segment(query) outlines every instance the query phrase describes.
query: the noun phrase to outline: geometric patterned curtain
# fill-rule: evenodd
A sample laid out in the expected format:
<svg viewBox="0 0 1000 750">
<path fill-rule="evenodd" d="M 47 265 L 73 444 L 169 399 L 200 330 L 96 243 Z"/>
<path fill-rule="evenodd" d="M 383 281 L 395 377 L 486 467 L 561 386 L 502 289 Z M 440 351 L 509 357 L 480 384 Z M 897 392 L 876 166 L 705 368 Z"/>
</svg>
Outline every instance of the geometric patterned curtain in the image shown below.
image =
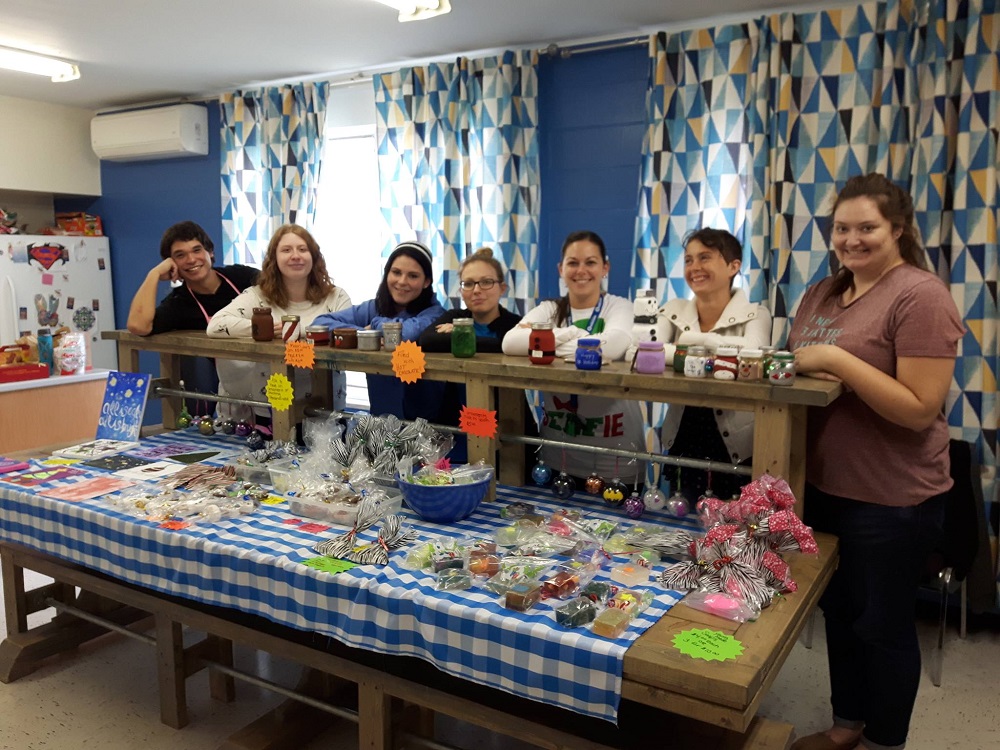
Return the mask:
<svg viewBox="0 0 1000 750">
<path fill-rule="evenodd" d="M 382 213 L 389 236 L 382 255 L 388 255 L 399 241 L 416 239 L 431 248 L 435 266 L 434 290 L 440 300 L 448 300 L 454 308 L 461 305 L 458 268 L 461 261 L 481 246 L 489 246 L 508 271 L 509 292 L 502 304 L 519 313 L 533 305 L 537 288 L 539 223 L 540 169 L 538 148 L 537 55 L 534 51 L 505 52 L 499 57 L 434 64 L 374 76 L 377 142 Z"/>
<path fill-rule="evenodd" d="M 776 14 L 742 24 L 680 34 L 661 34 L 651 40 L 647 136 L 644 142 L 634 260 L 635 287 L 654 287 L 662 300 L 684 293 L 680 238 L 698 225 L 727 228 L 745 243 L 744 271 L 752 300 L 767 300 L 774 319 L 774 341 L 784 342 L 790 316 L 807 286 L 829 274 L 828 223 L 833 198 L 849 176 L 872 171 L 883 172 L 913 195 L 918 225 L 932 265 L 949 286 L 968 329 L 961 346 L 947 406 L 952 435 L 976 443 L 979 461 L 993 472 L 996 467 L 998 410 L 997 231 L 1000 178 L 996 123 L 1000 114 L 1000 13 L 994 0 L 892 0 L 830 11 Z M 747 152 L 732 143 L 741 136 Z M 723 201 L 731 213 L 716 208 Z"/>
<path fill-rule="evenodd" d="M 221 122 L 221 156 L 223 227 L 223 257 L 226 263 L 241 263 L 260 266 L 273 232 L 284 223 L 296 223 L 311 229 L 315 218 L 316 194 L 320 173 L 329 84 L 325 81 L 280 86 L 223 94 L 220 98 Z"/>
</svg>

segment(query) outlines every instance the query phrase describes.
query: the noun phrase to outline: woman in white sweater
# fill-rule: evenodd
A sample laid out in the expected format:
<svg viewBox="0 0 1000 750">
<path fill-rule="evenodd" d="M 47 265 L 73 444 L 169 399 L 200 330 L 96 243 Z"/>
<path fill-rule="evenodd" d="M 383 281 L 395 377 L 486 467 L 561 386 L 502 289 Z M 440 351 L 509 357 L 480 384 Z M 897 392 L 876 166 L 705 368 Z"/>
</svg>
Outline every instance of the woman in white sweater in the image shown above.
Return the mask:
<svg viewBox="0 0 1000 750">
<path fill-rule="evenodd" d="M 605 293 L 601 284 L 611 270 L 603 240 L 595 232 L 579 231 L 569 235 L 564 242 L 558 272 L 568 291 L 563 298 L 543 302 L 528 312 L 521 321 L 504 336 L 502 348 L 506 355 L 528 356 L 531 323 L 548 322 L 554 324 L 557 357 L 574 356 L 579 338 L 600 339 L 604 358 L 608 360 L 622 360 L 630 342 L 633 316 L 632 303 L 626 299 Z M 543 393 L 545 414 L 540 429 L 541 437 L 622 450 L 645 450 L 644 419 L 641 405 L 634 400 L 605 398 L 567 393 Z M 627 483 L 642 482 L 646 464 L 601 454 L 546 447 L 542 451 L 542 458 L 556 471 L 564 470 L 576 478 L 587 477 L 595 470 L 608 481 L 617 475 Z M 567 379 L 587 378 L 582 372 Z"/>
<path fill-rule="evenodd" d="M 280 227 L 271 238 L 257 284 L 247 289 L 212 317 L 206 332 L 212 337 L 251 338 L 251 319 L 254 307 L 270 307 L 276 337 L 281 338 L 281 316 L 293 314 L 300 317 L 299 327 L 310 325 L 317 316 L 347 308 L 351 305 L 349 294 L 333 284 L 318 244 L 307 230 L 295 224 L 287 224 Z M 265 401 L 264 388 L 270 370 L 261 363 L 221 359 L 216 360 L 222 394 Z M 346 387 L 342 373 L 333 371 L 335 401 L 334 408 L 343 408 Z M 298 370 L 294 385 L 296 397 L 307 394 L 310 379 L 308 370 Z M 230 416 L 247 418 L 250 412 L 241 406 L 228 409 Z M 258 416 L 266 416 L 266 410 L 254 409 Z M 220 403 L 220 414 L 227 412 Z"/>
<path fill-rule="evenodd" d="M 732 289 L 732 283 L 741 266 L 742 248 L 738 240 L 727 231 L 705 228 L 690 234 L 685 243 L 685 279 L 694 294 L 694 299 L 673 299 L 661 308 L 660 315 L 667 320 L 668 340 L 676 344 L 703 345 L 713 351 L 719 346 L 758 348 L 769 344 L 771 337 L 771 318 L 768 310 L 761 305 L 750 303 L 742 289 Z M 714 460 L 735 465 L 746 462 L 751 456 L 753 445 L 753 416 L 751 412 L 676 405 L 670 404 L 661 431 L 662 446 L 672 455 Z M 704 471 L 681 469 L 681 491 L 692 501 L 706 489 L 707 476 Z M 715 473 L 712 478 L 712 490 L 719 496 L 728 499 L 744 482 L 738 475 Z"/>
</svg>

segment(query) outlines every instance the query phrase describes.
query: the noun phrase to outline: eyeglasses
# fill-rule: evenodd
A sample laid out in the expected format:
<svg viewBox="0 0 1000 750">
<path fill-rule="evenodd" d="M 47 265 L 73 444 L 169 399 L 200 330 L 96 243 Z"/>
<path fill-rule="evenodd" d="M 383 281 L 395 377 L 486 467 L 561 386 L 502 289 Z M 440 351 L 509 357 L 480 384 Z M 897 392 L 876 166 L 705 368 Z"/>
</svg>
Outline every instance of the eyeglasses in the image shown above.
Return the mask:
<svg viewBox="0 0 1000 750">
<path fill-rule="evenodd" d="M 478 285 L 482 291 L 486 291 L 490 290 L 499 282 L 494 279 L 484 279 L 477 281 L 464 281 L 460 282 L 461 289 L 465 291 L 471 291 Z"/>
</svg>

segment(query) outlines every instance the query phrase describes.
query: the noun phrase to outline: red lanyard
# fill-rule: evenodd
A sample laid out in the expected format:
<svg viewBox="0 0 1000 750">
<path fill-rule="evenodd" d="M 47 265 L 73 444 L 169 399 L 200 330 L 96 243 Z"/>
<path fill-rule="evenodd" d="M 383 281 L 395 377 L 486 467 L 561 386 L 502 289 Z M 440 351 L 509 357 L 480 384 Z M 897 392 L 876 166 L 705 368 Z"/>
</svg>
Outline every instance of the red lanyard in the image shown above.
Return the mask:
<svg viewBox="0 0 1000 750">
<path fill-rule="evenodd" d="M 206 325 L 210 322 L 211 317 L 207 312 L 202 304 L 192 290 L 185 284 L 186 287 L 205 317 Z M 220 272 L 216 270 L 217 275 L 223 279 L 233 289 L 237 296 L 242 292 L 226 277 Z"/>
</svg>

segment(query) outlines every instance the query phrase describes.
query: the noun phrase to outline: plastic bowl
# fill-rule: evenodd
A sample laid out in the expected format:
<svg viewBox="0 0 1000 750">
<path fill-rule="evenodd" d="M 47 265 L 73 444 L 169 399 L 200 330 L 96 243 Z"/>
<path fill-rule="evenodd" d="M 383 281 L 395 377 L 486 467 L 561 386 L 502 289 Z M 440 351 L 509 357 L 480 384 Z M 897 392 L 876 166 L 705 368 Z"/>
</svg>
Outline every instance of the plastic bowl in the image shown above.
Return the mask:
<svg viewBox="0 0 1000 750">
<path fill-rule="evenodd" d="M 422 485 L 409 482 L 397 477 L 397 483 L 407 505 L 423 520 L 442 523 L 454 522 L 467 518 L 476 510 L 488 492 L 492 478 L 492 474 L 484 480 L 464 484 L 442 485 Z"/>
</svg>

